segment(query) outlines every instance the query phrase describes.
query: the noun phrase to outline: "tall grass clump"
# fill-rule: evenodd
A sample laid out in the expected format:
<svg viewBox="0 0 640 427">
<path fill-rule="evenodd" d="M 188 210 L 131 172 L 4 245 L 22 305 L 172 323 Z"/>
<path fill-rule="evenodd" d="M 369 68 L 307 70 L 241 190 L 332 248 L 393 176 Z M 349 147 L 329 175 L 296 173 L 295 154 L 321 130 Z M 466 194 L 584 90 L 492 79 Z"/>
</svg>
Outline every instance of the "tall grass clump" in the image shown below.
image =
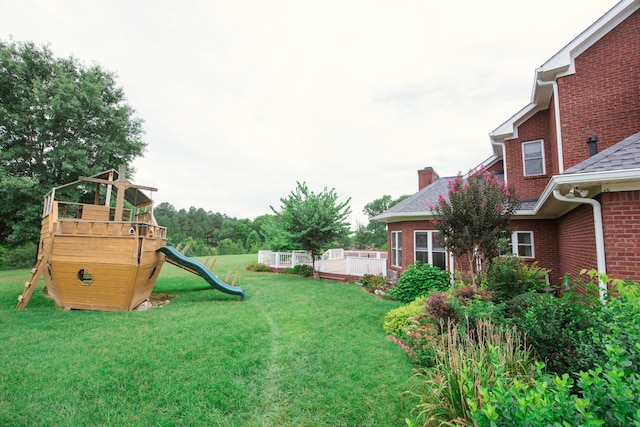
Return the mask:
<svg viewBox="0 0 640 427">
<path fill-rule="evenodd" d="M 412 425 L 437 426 L 443 425 L 458 426 L 472 425 L 472 417 L 484 391 L 491 388 L 499 379 L 513 381 L 522 380 L 528 376 L 533 366 L 533 361 L 527 348 L 518 332 L 514 328 L 496 326 L 491 321 L 480 319 L 471 327 L 459 328 L 457 322 L 451 320 L 441 323 L 442 333 L 433 343 L 435 365 L 415 374 L 416 385 L 404 397 L 414 403 L 407 422 Z"/>
</svg>

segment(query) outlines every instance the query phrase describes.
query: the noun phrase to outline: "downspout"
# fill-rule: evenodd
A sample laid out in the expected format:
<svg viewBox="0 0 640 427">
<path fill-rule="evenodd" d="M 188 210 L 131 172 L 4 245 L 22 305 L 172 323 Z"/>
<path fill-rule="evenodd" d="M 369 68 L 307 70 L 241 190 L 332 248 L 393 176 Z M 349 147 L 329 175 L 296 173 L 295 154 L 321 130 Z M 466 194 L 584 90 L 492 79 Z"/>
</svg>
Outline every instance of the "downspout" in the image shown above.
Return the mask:
<svg viewBox="0 0 640 427">
<path fill-rule="evenodd" d="M 555 117 L 557 144 L 558 165 L 560 174 L 564 172 L 563 148 L 563 144 L 561 128 L 560 115 L 560 108 L 559 101 L 558 86 L 556 81 L 545 82 L 539 79 L 538 78 L 537 84 L 541 86 L 547 86 L 552 85 L 553 90 Z"/>
<path fill-rule="evenodd" d="M 595 232 L 596 250 L 597 270 L 600 275 L 601 276 L 606 274 L 606 266 L 603 229 L 601 206 L 597 200 L 586 198 L 577 197 L 573 198 L 568 198 L 560 194 L 559 190 L 557 188 L 553 190 L 554 198 L 560 201 L 575 203 L 583 203 L 590 204 L 593 209 L 594 226 Z M 599 294 L 601 303 L 606 303 L 607 288 L 605 283 L 599 278 Z"/>
<path fill-rule="evenodd" d="M 502 155 L 503 166 L 504 180 L 504 185 L 508 185 L 507 173 L 506 156 L 506 147 L 504 142 L 500 142 L 494 141 L 491 137 L 491 143 L 492 145 L 496 145 L 501 147 Z"/>
</svg>

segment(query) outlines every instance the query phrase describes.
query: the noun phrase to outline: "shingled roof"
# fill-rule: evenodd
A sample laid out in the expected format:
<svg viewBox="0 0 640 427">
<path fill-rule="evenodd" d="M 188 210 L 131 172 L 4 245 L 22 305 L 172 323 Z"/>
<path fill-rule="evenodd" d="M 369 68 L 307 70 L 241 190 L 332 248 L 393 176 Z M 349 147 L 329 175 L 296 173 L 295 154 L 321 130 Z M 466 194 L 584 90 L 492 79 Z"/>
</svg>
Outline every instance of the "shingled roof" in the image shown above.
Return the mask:
<svg viewBox="0 0 640 427">
<path fill-rule="evenodd" d="M 408 217 L 419 216 L 427 216 L 431 214 L 430 207 L 436 204 L 441 194 L 448 202 L 448 184 L 450 180 L 453 180 L 457 177 L 440 177 L 431 184 L 377 216 L 371 219 L 384 222 L 391 222 L 408 219 Z"/>
<path fill-rule="evenodd" d="M 583 173 L 614 171 L 640 168 L 640 132 L 639 132 L 606 149 L 582 162 L 575 165 L 565 170 L 563 175 Z"/>
</svg>

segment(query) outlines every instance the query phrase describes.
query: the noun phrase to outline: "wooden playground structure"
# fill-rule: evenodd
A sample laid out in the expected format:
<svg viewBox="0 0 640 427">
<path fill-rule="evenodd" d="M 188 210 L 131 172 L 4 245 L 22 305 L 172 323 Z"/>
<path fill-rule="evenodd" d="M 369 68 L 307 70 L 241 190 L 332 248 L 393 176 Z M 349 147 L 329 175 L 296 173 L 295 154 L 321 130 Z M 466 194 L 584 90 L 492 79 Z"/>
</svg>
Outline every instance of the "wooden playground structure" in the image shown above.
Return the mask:
<svg viewBox="0 0 640 427">
<path fill-rule="evenodd" d="M 25 309 L 40 279 L 43 276 L 48 295 L 57 305 L 66 309 L 78 309 L 112 311 L 130 311 L 149 298 L 163 263 L 169 261 L 204 278 L 216 289 L 245 298 L 241 288 L 233 288 L 205 269 L 198 263 L 175 254 L 175 249 L 166 246 L 166 228 L 158 225 L 153 214 L 153 200 L 142 191 L 157 191 L 157 189 L 133 184 L 125 178 L 125 169 L 122 165 L 117 172 L 112 169 L 90 177 L 79 177 L 77 181 L 52 189 L 44 198 L 40 238 L 36 261 L 31 271 L 31 275 L 18 299 L 17 309 Z M 61 196 L 68 197 L 67 201 L 57 200 Z M 115 204 L 111 199 L 115 191 Z"/>
</svg>

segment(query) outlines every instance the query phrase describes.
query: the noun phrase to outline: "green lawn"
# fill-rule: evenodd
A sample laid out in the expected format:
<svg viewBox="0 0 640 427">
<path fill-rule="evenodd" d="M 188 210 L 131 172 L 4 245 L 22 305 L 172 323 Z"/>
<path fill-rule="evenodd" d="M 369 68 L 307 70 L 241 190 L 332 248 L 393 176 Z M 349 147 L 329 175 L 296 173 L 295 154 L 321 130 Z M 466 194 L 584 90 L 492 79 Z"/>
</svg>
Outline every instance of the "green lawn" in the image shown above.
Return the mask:
<svg viewBox="0 0 640 427">
<path fill-rule="evenodd" d="M 407 389 L 412 365 L 400 349 L 386 339 L 381 327 L 385 313 L 399 304 L 368 296 L 357 285 L 267 273 L 253 273 L 243 269 L 256 255 L 220 256 L 214 270 L 223 280 L 229 271 L 242 269 L 238 285 L 245 289 L 247 301 L 215 291 L 203 279 L 166 263 L 153 292 L 175 295 L 170 305 L 137 312 L 113 313 L 82 311 L 64 311 L 36 290 L 26 310 L 19 311 L 14 308 L 29 270 L 0 270 L 0 426 L 134 425 L 139 426 L 399 426 L 404 425 L 400 394 Z"/>
</svg>

